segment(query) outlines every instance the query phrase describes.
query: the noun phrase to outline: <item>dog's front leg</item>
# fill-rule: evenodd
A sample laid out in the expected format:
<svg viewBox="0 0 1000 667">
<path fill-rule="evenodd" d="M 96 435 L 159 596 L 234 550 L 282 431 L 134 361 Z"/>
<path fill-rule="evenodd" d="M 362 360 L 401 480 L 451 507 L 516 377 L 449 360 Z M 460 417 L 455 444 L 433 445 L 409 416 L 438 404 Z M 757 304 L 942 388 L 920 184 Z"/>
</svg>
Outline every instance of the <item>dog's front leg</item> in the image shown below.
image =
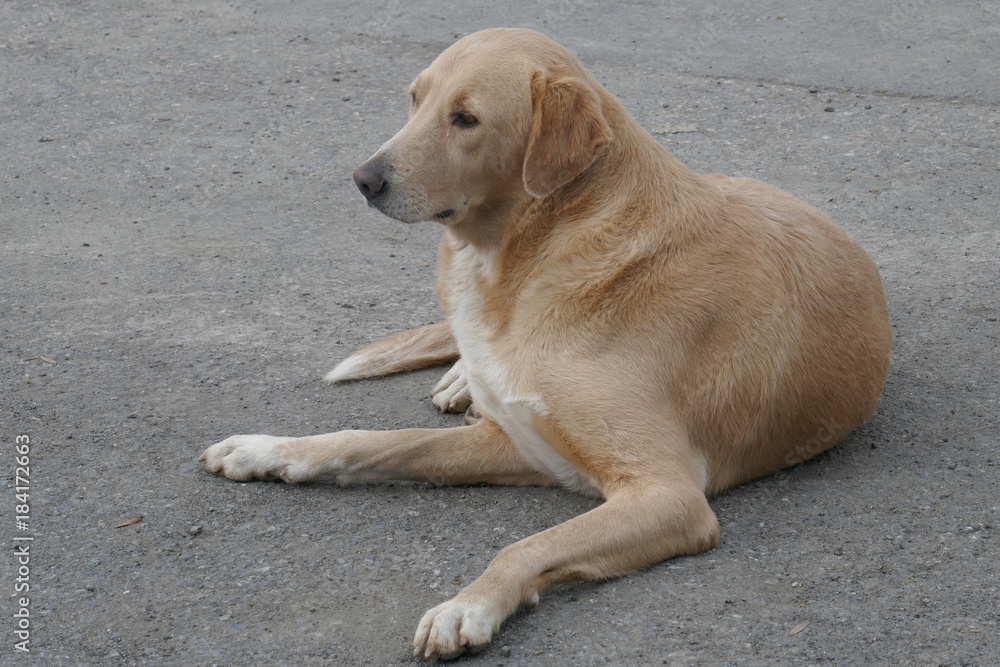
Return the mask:
<svg viewBox="0 0 1000 667">
<path fill-rule="evenodd" d="M 323 435 L 298 438 L 283 438 L 261 435 L 243 435 L 231 437 L 206 449 L 200 459 L 209 471 L 239 481 L 254 479 L 279 479 L 292 483 L 304 482 L 320 478 L 332 478 L 339 484 L 384 480 L 409 480 L 447 484 L 556 485 L 554 481 L 528 467 L 508 437 L 492 420 L 484 419 L 473 425 L 442 429 L 409 429 L 393 431 L 344 431 Z"/>
<path fill-rule="evenodd" d="M 414 640 L 414 656 L 430 659 L 449 659 L 481 648 L 488 643 L 503 621 L 520 607 L 537 605 L 540 590 L 558 582 L 610 578 L 678 555 L 698 553 L 712 547 L 718 539 L 719 525 L 698 484 L 679 481 L 668 484 L 646 480 L 633 483 L 611 494 L 606 503 L 579 517 L 513 544 L 500 552 L 481 577 L 460 592 L 455 598 L 428 611 L 420 622 Z"/>
</svg>

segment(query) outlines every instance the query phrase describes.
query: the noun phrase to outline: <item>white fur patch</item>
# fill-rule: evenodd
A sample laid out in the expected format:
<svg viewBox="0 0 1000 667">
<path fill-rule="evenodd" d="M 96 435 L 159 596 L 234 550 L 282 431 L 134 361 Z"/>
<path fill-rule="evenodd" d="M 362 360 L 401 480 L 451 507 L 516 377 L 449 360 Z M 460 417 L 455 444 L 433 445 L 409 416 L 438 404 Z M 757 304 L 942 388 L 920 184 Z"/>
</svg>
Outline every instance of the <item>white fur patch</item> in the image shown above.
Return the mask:
<svg viewBox="0 0 1000 667">
<path fill-rule="evenodd" d="M 488 272 L 492 257 L 482 255 L 469 245 L 456 252 L 453 258 L 453 313 L 449 320 L 461 354 L 464 372 L 473 401 L 481 413 L 494 420 L 504 430 L 532 468 L 557 480 L 566 487 L 584 493 L 594 494 L 598 489 L 583 473 L 561 455 L 533 428 L 533 417 L 543 417 L 549 412 L 541 396 L 534 394 L 517 394 L 511 384 L 508 372 L 496 358 L 489 343 L 490 331 L 483 325 L 481 296 L 475 287 L 477 275 L 482 276 Z"/>
<path fill-rule="evenodd" d="M 342 361 L 324 377 L 325 381 L 332 383 L 354 379 L 359 379 L 367 377 L 366 369 L 368 360 L 362 353 L 355 353 Z"/>
</svg>

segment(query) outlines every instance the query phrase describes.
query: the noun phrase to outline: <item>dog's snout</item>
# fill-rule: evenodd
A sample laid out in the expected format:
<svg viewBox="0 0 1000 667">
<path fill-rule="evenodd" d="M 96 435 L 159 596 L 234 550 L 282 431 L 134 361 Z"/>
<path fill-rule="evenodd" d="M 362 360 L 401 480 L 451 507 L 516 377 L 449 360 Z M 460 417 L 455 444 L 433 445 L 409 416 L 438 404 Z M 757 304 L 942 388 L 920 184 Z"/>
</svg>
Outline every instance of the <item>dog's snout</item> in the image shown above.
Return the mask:
<svg viewBox="0 0 1000 667">
<path fill-rule="evenodd" d="M 369 201 L 373 200 L 387 189 L 387 183 L 381 169 L 370 165 L 366 163 L 354 171 L 353 178 L 356 184 L 360 190 Z"/>
</svg>

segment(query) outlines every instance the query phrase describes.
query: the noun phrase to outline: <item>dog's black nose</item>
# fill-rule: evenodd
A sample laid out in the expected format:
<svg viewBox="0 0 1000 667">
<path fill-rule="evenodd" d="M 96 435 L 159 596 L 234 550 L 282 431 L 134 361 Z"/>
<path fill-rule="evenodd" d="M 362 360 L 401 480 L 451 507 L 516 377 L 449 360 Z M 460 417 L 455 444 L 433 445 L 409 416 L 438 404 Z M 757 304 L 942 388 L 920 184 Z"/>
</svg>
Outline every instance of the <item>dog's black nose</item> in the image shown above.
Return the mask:
<svg viewBox="0 0 1000 667">
<path fill-rule="evenodd" d="M 360 190 L 369 201 L 374 200 L 378 195 L 386 190 L 387 184 L 383 176 L 382 170 L 371 166 L 366 163 L 358 168 L 353 175 L 354 180 Z"/>
</svg>

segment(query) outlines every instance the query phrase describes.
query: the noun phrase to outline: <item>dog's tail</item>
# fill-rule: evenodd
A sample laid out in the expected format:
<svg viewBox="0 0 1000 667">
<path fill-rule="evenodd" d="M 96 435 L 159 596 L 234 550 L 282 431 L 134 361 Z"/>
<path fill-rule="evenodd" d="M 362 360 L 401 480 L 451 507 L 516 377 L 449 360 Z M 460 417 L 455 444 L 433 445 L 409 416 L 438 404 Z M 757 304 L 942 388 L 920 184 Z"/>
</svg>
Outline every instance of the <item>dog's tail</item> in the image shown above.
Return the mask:
<svg viewBox="0 0 1000 667">
<path fill-rule="evenodd" d="M 409 371 L 446 363 L 456 360 L 459 355 L 457 345 L 447 322 L 440 322 L 402 332 L 362 348 L 337 365 L 325 378 L 328 382 L 336 382 L 381 376 L 399 372 Z"/>
</svg>

